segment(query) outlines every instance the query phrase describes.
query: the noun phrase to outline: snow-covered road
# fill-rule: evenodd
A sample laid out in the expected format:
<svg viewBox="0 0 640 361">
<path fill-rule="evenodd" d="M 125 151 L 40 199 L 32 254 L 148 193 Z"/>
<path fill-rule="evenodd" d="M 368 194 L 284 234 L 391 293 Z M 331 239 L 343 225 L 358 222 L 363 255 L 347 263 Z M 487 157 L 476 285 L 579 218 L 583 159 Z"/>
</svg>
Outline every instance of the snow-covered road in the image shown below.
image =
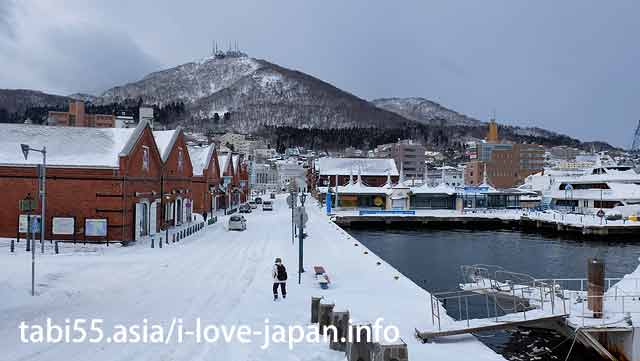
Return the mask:
<svg viewBox="0 0 640 361">
<path fill-rule="evenodd" d="M 420 344 L 413 336 L 414 328 L 427 329 L 431 324 L 427 293 L 352 238 L 323 215 L 312 199 L 308 205 L 308 237 L 305 241 L 305 269 L 300 287 L 297 283 L 297 244 L 292 246 L 290 235 L 290 215 L 283 198 L 276 201 L 274 212 L 264 212 L 259 209 L 248 215 L 248 229 L 244 232 L 227 232 L 226 219 L 179 243 L 152 249 L 144 243 L 129 247 L 98 248 L 98 252 L 76 252 L 58 255 L 38 255 L 38 297 L 30 297 L 30 255 L 23 251 L 11 254 L 2 247 L 0 251 L 0 359 L 5 360 L 270 360 L 343 360 L 345 354 L 330 350 L 326 344 L 299 343 L 290 352 L 288 344 L 274 344 L 262 350 L 263 337 L 254 338 L 252 343 L 197 343 L 194 337 L 187 337 L 179 344 L 175 338 L 165 345 L 136 343 L 89 343 L 25 344 L 20 342 L 18 325 L 22 320 L 32 324 L 43 324 L 47 316 L 63 326 L 66 319 L 104 319 L 103 329 L 107 335 L 115 324 L 142 324 L 143 320 L 169 328 L 174 317 L 183 319 L 184 329 L 194 329 L 197 317 L 205 324 L 226 325 L 247 325 L 256 330 L 264 330 L 266 317 L 271 325 L 308 325 L 310 320 L 310 297 L 323 296 L 336 302 L 336 310 L 350 310 L 353 320 L 372 321 L 380 317 L 400 329 L 402 339 L 408 344 L 410 360 L 502 360 L 473 337 L 466 336 L 440 344 Z M 271 271 L 275 257 L 282 257 L 289 273 L 288 299 L 273 303 L 271 292 Z M 331 276 L 332 284 L 330 290 L 320 290 L 311 273 L 312 265 L 323 265 Z"/>
</svg>

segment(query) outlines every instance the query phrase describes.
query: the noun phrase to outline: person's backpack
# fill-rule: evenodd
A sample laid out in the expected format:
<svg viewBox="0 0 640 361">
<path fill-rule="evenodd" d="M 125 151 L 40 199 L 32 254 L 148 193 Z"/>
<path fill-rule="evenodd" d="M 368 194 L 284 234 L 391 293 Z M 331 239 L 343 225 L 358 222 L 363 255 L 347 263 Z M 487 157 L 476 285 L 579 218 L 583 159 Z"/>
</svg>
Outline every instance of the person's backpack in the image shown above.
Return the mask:
<svg viewBox="0 0 640 361">
<path fill-rule="evenodd" d="M 285 266 L 281 264 L 278 264 L 277 267 L 277 279 L 280 281 L 286 281 L 287 279 L 287 274 Z"/>
</svg>

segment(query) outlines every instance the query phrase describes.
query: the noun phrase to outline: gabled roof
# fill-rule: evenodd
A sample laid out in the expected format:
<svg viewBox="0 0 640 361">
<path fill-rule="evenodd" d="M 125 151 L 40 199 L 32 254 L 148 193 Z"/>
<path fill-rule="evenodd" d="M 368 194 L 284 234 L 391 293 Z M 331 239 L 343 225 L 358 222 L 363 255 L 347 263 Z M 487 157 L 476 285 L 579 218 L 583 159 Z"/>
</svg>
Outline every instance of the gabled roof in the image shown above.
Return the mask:
<svg viewBox="0 0 640 361">
<path fill-rule="evenodd" d="M 233 167 L 235 172 L 237 172 L 239 171 L 239 167 L 240 155 L 236 154 L 233 154 L 232 157 Z"/>
<path fill-rule="evenodd" d="M 41 163 L 41 155 L 33 153 L 25 160 L 20 148 L 20 144 L 27 144 L 36 149 L 47 148 L 47 166 L 114 168 L 119 168 L 119 156 L 129 154 L 147 124 L 146 122 L 142 122 L 135 128 L 97 128 L 29 125 L 21 124 L 0 124 L 0 164 L 5 165 L 32 166 Z"/>
<path fill-rule="evenodd" d="M 190 159 L 192 163 L 193 175 L 198 176 L 203 175 L 205 169 L 209 164 L 215 149 L 214 144 L 207 146 L 189 146 L 188 149 Z"/>
<path fill-rule="evenodd" d="M 394 159 L 372 158 L 331 158 L 327 157 L 318 159 L 317 168 L 321 176 L 322 175 L 347 175 L 359 172 L 363 176 L 385 176 L 389 174 L 392 176 L 398 176 L 399 174 Z"/>
<path fill-rule="evenodd" d="M 153 135 L 160 154 L 163 162 L 166 162 L 181 131 L 183 130 L 180 126 L 175 129 L 171 130 L 153 131 Z"/>
<path fill-rule="evenodd" d="M 420 186 L 411 188 L 411 192 L 415 194 L 445 194 L 452 195 L 457 194 L 455 187 L 451 186 L 441 183 L 434 187 L 429 186 L 426 182 Z"/>
<path fill-rule="evenodd" d="M 218 163 L 220 168 L 219 172 L 220 176 L 223 176 L 228 166 L 229 158 L 230 160 L 230 155 L 227 153 L 219 153 L 218 156 Z"/>
</svg>

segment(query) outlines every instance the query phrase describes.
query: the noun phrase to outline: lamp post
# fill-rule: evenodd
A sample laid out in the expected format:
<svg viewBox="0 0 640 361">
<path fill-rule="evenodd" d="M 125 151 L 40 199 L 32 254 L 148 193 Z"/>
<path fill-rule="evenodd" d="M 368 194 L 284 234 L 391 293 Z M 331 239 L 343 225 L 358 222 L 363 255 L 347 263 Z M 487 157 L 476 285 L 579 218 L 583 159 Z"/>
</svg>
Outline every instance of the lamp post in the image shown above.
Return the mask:
<svg viewBox="0 0 640 361">
<path fill-rule="evenodd" d="M 304 212 L 304 208 L 306 197 L 306 193 L 302 192 L 300 196 L 301 207 L 299 209 L 299 238 L 299 262 L 298 279 L 298 283 L 301 284 L 301 275 L 304 271 L 303 266 L 303 251 L 304 229 L 304 218 L 305 214 Z"/>
<path fill-rule="evenodd" d="M 294 191 L 293 187 L 290 187 L 289 199 L 290 199 L 291 214 L 292 218 L 291 217 L 292 223 L 292 234 L 291 232 L 292 245 L 294 244 L 295 230 L 294 209 L 296 206 L 297 201 L 296 203 L 297 196 L 295 192 Z"/>
<path fill-rule="evenodd" d="M 42 164 L 39 170 L 40 180 L 39 188 L 41 203 L 40 228 L 41 248 L 41 252 L 44 253 L 45 222 L 46 206 L 46 194 L 45 190 L 46 184 L 46 147 L 39 149 L 32 148 L 26 144 L 21 144 L 21 149 L 26 161 L 30 151 L 38 152 L 42 154 Z M 32 297 L 35 295 L 35 253 L 33 250 L 36 246 L 32 240 Z M 31 227 L 30 223 L 27 227 Z"/>
</svg>

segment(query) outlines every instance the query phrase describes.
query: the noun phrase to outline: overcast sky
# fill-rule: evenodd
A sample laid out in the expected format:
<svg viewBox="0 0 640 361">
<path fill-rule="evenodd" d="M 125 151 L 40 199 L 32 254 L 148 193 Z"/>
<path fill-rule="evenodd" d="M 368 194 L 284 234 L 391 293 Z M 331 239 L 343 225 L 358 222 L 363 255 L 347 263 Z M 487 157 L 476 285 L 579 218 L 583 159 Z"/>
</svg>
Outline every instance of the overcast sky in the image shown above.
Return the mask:
<svg viewBox="0 0 640 361">
<path fill-rule="evenodd" d="M 499 122 L 527 126 L 540 126 L 587 140 L 602 139 L 619 146 L 630 146 L 632 134 L 640 117 L 640 0 L 601 1 L 539 0 L 470 1 L 278 0 L 189 1 L 131 0 L 88 1 L 82 0 L 0 0 L 0 88 L 28 88 L 63 94 L 81 91 L 98 93 L 112 86 L 142 78 L 146 73 L 208 56 L 213 39 L 224 45 L 234 40 L 251 56 L 264 59 L 311 74 L 365 99 L 384 97 L 424 97 L 485 121 L 495 109 Z"/>
</svg>

